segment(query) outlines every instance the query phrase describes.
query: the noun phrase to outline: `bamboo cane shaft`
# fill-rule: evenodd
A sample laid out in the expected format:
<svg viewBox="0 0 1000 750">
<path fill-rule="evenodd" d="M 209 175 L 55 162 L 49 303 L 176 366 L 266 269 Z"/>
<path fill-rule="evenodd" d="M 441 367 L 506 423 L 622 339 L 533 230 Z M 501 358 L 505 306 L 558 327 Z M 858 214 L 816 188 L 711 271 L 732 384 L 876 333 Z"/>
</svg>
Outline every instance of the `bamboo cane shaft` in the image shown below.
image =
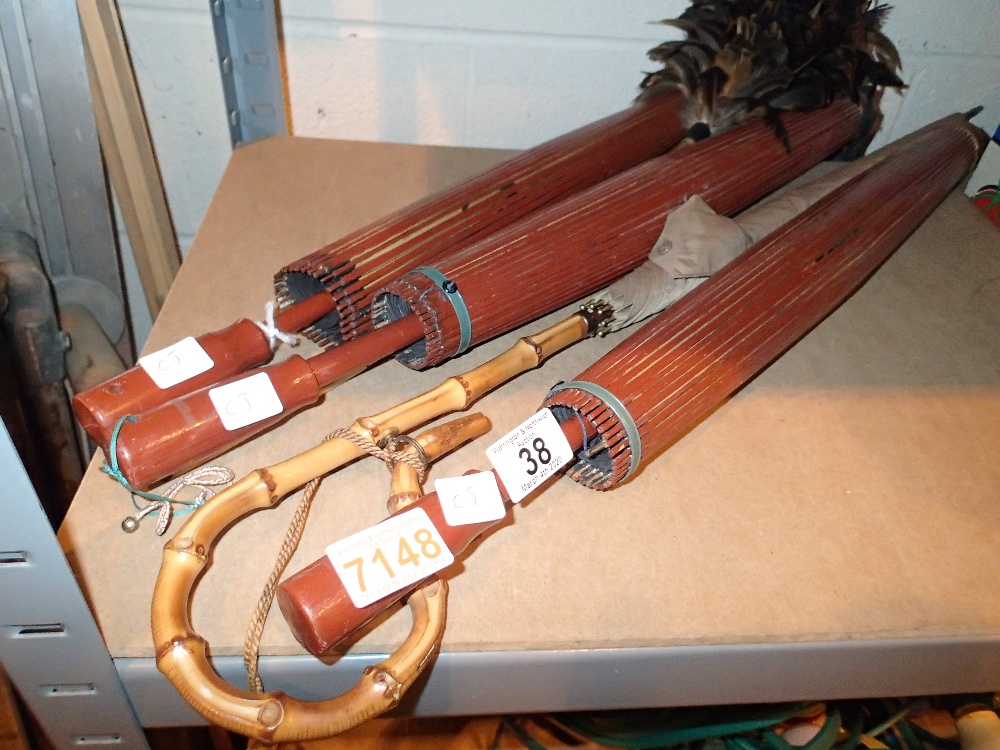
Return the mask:
<svg viewBox="0 0 1000 750">
<path fill-rule="evenodd" d="M 133 487 L 148 487 L 158 480 L 191 468 L 258 434 L 297 411 L 317 402 L 323 390 L 357 374 L 373 363 L 401 349 L 422 332 L 420 322 L 413 316 L 408 316 L 308 360 L 296 356 L 228 381 L 234 382 L 266 372 L 283 406 L 281 413 L 235 430 L 226 429 L 208 389 L 189 394 L 142 414 L 136 422 L 123 424 L 116 446 L 119 468 Z M 589 324 L 585 316 L 577 315 L 517 344 L 509 352 L 459 378 L 462 391 L 480 395 L 519 373 L 538 365 L 549 351 L 557 351 L 587 335 Z M 387 425 L 405 431 L 437 417 L 439 413 L 406 425 Z M 445 413 L 466 408 L 471 402 L 468 396 L 457 406 L 448 408 Z M 102 445 L 110 463 L 110 443 Z M 440 401 L 439 394 L 429 402 L 432 406 Z M 472 378 L 472 385 L 465 384 L 465 378 Z"/>
<path fill-rule="evenodd" d="M 591 329 L 586 318 L 578 313 L 534 335 L 520 339 L 508 350 L 467 373 L 449 378 L 431 390 L 373 416 L 357 420 L 349 428 L 372 440 L 378 440 L 385 431 L 393 428 L 405 433 L 420 425 L 449 413 L 464 410 L 485 394 L 516 376 L 539 365 L 551 355 L 590 335 Z M 286 494 L 314 478 L 325 474 L 360 456 L 360 449 L 347 441 L 333 440 L 321 444 L 287 460 L 271 466 L 268 470 L 280 494 Z"/>
<path fill-rule="evenodd" d="M 190 705 L 209 721 L 224 728 L 268 743 L 312 740 L 330 736 L 347 730 L 395 706 L 406 689 L 410 687 L 429 662 L 432 655 L 439 647 L 446 617 L 447 585 L 442 581 L 435 581 L 424 590 L 418 590 L 408 599 L 414 623 L 407 638 L 392 656 L 364 673 L 357 685 L 342 695 L 324 701 L 312 702 L 298 700 L 279 692 L 253 693 L 233 687 L 218 677 L 209 664 L 206 643 L 198 636 L 174 637 L 157 650 L 157 667 Z M 153 624 L 156 629 L 157 615 L 154 603 Z"/>
<path fill-rule="evenodd" d="M 387 510 L 393 514 L 419 500 L 423 494 L 423 490 L 420 477 L 414 467 L 403 461 L 399 461 L 394 466 L 391 475 Z M 417 452 L 412 445 L 406 445 L 404 450 L 409 454 L 417 458 Z M 424 448 L 424 459 L 429 463 L 434 461 Z"/>
</svg>

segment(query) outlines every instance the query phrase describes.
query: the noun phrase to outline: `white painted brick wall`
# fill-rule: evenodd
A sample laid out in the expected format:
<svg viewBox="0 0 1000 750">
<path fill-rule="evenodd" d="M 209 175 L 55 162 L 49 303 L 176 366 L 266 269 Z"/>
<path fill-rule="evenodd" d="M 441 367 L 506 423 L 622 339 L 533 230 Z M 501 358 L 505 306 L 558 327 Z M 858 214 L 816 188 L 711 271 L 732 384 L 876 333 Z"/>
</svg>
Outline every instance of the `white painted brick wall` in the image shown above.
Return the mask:
<svg viewBox="0 0 1000 750">
<path fill-rule="evenodd" d="M 685 0 L 633 0 L 627 3 L 581 0 L 281 0 L 290 113 L 295 135 L 430 144 L 524 148 L 620 109 L 630 103 L 643 72 L 652 69 L 644 51 L 676 32 L 647 22 L 678 15 Z M 205 0 L 120 0 L 123 19 L 182 249 L 189 245 L 225 166 L 230 151 L 209 12 Z M 908 0 L 898 3 L 885 30 L 900 48 L 909 91 L 885 97 L 886 121 L 874 145 L 881 145 L 945 114 L 983 104 L 987 109 L 975 122 L 991 130 L 1000 122 L 1000 21 L 995 0 Z"/>
</svg>

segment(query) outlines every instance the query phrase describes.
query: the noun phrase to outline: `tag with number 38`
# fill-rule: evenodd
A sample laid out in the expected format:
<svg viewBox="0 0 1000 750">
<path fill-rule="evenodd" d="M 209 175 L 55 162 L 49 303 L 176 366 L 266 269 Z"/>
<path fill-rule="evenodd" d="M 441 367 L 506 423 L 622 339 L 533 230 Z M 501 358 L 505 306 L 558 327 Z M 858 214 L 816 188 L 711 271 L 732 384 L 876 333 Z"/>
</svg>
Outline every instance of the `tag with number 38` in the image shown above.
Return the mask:
<svg viewBox="0 0 1000 750">
<path fill-rule="evenodd" d="M 517 504 L 573 458 L 573 452 L 557 421 L 549 409 L 542 409 L 488 448 L 487 455 L 504 485 L 511 500 Z"/>
</svg>

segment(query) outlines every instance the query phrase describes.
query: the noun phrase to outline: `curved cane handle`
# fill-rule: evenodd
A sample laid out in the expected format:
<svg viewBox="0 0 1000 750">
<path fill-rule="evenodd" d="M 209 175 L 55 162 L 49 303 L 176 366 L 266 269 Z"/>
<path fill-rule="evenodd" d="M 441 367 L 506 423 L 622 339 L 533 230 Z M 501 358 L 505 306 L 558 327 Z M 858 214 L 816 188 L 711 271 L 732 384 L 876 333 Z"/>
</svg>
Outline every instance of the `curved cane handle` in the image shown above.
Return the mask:
<svg viewBox="0 0 1000 750">
<path fill-rule="evenodd" d="M 268 743 L 311 740 L 338 734 L 394 707 L 430 661 L 439 646 L 444 632 L 446 616 L 447 584 L 441 580 L 436 580 L 412 593 L 408 602 L 413 618 L 411 631 L 400 647 L 388 658 L 377 665 L 366 668 L 359 682 L 351 690 L 339 696 L 318 702 L 301 701 L 279 691 L 253 693 L 233 687 L 219 678 L 208 662 L 205 641 L 195 634 L 173 639 L 156 652 L 157 666 L 193 708 L 212 722 L 224 728 Z"/>
<path fill-rule="evenodd" d="M 222 727 L 267 742 L 294 741 L 330 736 L 352 727 L 394 706 L 426 665 L 441 641 L 446 615 L 446 585 L 438 580 L 413 593 L 409 601 L 414 620 L 410 634 L 397 651 L 384 662 L 367 670 L 358 685 L 341 696 L 320 702 L 303 702 L 279 692 L 256 694 L 230 686 L 215 673 L 207 658 L 207 644 L 190 625 L 189 604 L 194 584 L 203 572 L 216 537 L 226 527 L 259 508 L 277 504 L 268 487 L 266 471 L 258 470 L 240 482 L 241 488 L 217 505 L 213 501 L 195 512 L 176 537 L 165 545 L 163 562 L 153 595 L 152 625 L 157 666 L 189 704 L 209 720 Z"/>
<path fill-rule="evenodd" d="M 424 668 L 439 645 L 445 626 L 447 587 L 443 581 L 433 581 L 410 595 L 409 604 L 414 619 L 411 631 L 398 650 L 385 661 L 367 670 L 356 687 L 336 698 L 318 702 L 303 702 L 279 692 L 257 694 L 233 687 L 219 677 L 208 662 L 206 641 L 195 632 L 190 620 L 190 602 L 194 584 L 204 571 L 216 539 L 229 527 L 252 512 L 276 506 L 293 487 L 281 487 L 268 469 L 258 469 L 228 488 L 192 514 L 176 536 L 165 545 L 163 560 L 153 593 L 152 628 L 158 668 L 192 707 L 218 726 L 267 742 L 282 742 L 315 739 L 342 732 L 394 706 Z M 490 421 L 481 414 L 471 414 L 433 428 L 416 438 L 430 461 L 491 429 Z"/>
</svg>

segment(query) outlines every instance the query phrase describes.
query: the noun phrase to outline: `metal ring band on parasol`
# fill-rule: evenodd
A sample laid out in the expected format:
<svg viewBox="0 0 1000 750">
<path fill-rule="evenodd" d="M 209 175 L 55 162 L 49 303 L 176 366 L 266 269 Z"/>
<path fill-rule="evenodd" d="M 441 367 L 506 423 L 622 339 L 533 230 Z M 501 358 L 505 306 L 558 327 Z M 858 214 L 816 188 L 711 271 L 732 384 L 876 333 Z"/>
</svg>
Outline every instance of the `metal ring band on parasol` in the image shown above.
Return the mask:
<svg viewBox="0 0 1000 750">
<path fill-rule="evenodd" d="M 447 277 L 435 268 L 428 266 L 421 266 L 412 270 L 429 278 L 443 291 L 454 310 L 459 322 L 460 340 L 458 348 L 454 355 L 459 355 L 465 352 L 470 346 L 472 337 L 472 322 L 468 308 L 455 282 Z"/>
<path fill-rule="evenodd" d="M 611 409 L 624 427 L 629 441 L 630 457 L 630 465 L 628 471 L 623 479 L 632 475 L 638 467 L 641 461 L 641 438 L 635 422 L 625 405 L 612 393 L 606 389 L 591 382 L 575 380 L 560 383 L 553 387 L 545 397 L 546 401 L 556 393 L 560 391 L 573 388 L 591 394 L 600 399 Z"/>
</svg>

